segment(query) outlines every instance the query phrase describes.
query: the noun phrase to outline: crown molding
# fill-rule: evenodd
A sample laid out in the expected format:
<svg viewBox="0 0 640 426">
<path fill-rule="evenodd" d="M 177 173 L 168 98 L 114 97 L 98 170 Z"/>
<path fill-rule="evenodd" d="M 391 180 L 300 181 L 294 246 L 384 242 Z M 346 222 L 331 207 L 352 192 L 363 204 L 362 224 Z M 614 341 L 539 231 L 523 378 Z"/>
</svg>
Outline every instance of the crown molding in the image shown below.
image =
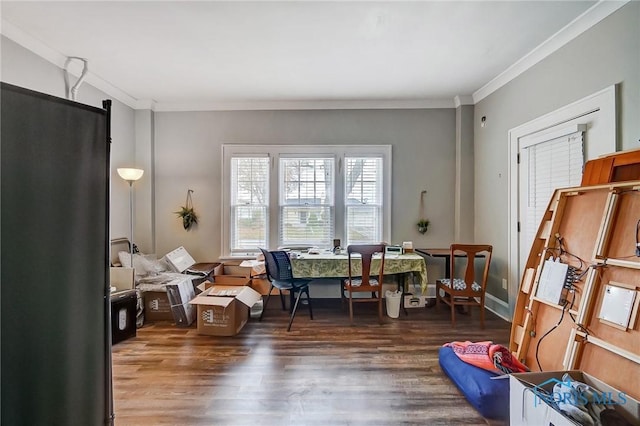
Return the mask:
<svg viewBox="0 0 640 426">
<path fill-rule="evenodd" d="M 482 87 L 473 93 L 473 102 L 477 103 L 547 57 L 616 11 L 630 1 L 628 0 L 601 0 L 583 13 L 542 43 Z"/>
<path fill-rule="evenodd" d="M 134 109 L 139 110 L 147 110 L 156 111 L 157 109 L 156 107 L 157 103 L 153 100 L 137 100 L 135 104 L 135 105 Z"/>
<path fill-rule="evenodd" d="M 413 109 L 456 108 L 462 105 L 473 105 L 491 94 L 593 26 L 625 5 L 631 0 L 601 0 L 500 74 L 469 96 L 460 94 L 453 99 L 378 100 L 353 100 L 333 101 L 329 100 L 289 101 L 240 101 L 236 102 L 214 101 L 192 102 L 158 102 L 151 100 L 138 100 L 92 72 L 90 67 L 85 81 L 106 94 L 134 109 L 150 109 L 154 111 L 207 111 L 260 110 L 309 110 L 332 109 Z M 48 61 L 63 69 L 67 57 L 2 18 L 0 31 L 3 35 Z M 80 76 L 81 68 L 72 63 L 69 68 L 70 73 L 76 76 Z"/>
<path fill-rule="evenodd" d="M 470 95 L 456 95 L 454 98 L 454 105 L 456 109 L 462 105 L 473 105 L 474 103 L 473 97 Z"/>
<path fill-rule="evenodd" d="M 165 112 L 174 111 L 229 111 L 252 110 L 322 110 L 371 109 L 426 109 L 453 108 L 453 101 L 449 99 L 424 99 L 420 100 L 373 100 L 313 101 L 262 101 L 228 102 L 209 101 L 197 102 L 156 102 L 155 111 L 161 111 Z"/>
<path fill-rule="evenodd" d="M 13 41 L 62 69 L 65 69 L 66 56 L 25 32 L 18 27 L 2 18 L 0 30 L 2 34 Z M 91 64 L 89 60 L 88 64 L 89 70 L 84 81 L 108 95 L 130 107 L 135 109 L 137 100 L 120 89 L 95 74 L 91 70 Z M 81 76 L 81 67 L 77 67 L 77 64 L 71 63 L 68 69 L 71 74 L 77 77 Z"/>
</svg>

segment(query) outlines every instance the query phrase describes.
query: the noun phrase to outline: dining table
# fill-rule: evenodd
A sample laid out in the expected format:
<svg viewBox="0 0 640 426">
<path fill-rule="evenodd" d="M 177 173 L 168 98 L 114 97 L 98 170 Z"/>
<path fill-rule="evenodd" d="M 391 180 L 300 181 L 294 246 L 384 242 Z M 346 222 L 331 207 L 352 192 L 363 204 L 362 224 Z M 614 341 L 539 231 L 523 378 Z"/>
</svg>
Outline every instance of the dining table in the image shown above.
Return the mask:
<svg viewBox="0 0 640 426">
<path fill-rule="evenodd" d="M 343 253 L 334 253 L 330 251 L 321 251 L 312 253 L 291 251 L 290 256 L 293 276 L 298 278 L 327 279 L 340 279 L 349 277 L 349 266 L 348 255 Z M 416 253 L 392 254 L 385 254 L 383 271 L 385 275 L 398 275 L 403 279 L 405 285 L 407 276 L 413 276 L 415 283 L 420 286 L 422 292 L 426 292 L 427 286 L 427 271 L 424 257 Z M 250 266 L 257 275 L 265 273 L 264 262 L 259 260 L 243 261 L 242 266 Z M 379 272 L 381 256 L 379 254 L 373 256 L 371 267 L 371 274 L 375 276 Z M 356 276 L 361 274 L 361 263 L 357 261 L 353 263 L 352 275 Z"/>
</svg>

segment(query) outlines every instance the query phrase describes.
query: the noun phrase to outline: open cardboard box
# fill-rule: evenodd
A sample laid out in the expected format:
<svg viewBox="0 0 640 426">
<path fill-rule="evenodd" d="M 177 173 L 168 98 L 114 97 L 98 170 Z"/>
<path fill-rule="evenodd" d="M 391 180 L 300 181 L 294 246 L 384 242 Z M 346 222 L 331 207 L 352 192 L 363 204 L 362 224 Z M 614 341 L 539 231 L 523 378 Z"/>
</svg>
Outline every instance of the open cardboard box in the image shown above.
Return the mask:
<svg viewBox="0 0 640 426">
<path fill-rule="evenodd" d="M 249 309 L 256 303 L 262 299 L 261 295 L 247 285 L 223 285 L 204 282 L 198 288 L 203 292 L 194 298 L 190 303 L 197 306 L 197 328 L 198 334 L 218 336 L 232 336 L 238 334 L 249 319 Z M 236 281 L 239 277 L 233 277 Z"/>
<path fill-rule="evenodd" d="M 133 290 L 135 285 L 134 272 L 134 268 L 118 267 L 110 267 L 110 274 L 109 276 L 110 280 L 111 292 L 112 294 L 127 291 Z"/>
<path fill-rule="evenodd" d="M 263 295 L 267 295 L 272 284 L 265 278 L 267 277 L 263 274 L 258 274 L 250 267 L 244 266 L 240 266 L 241 262 L 235 261 L 225 261 L 220 269 L 216 273 L 214 280 L 220 275 L 227 276 L 246 277 L 249 281 L 250 287 Z M 277 289 L 273 288 L 272 294 L 276 295 L 279 294 Z"/>
<path fill-rule="evenodd" d="M 540 425 L 573 426 L 581 424 L 566 416 L 546 401 L 551 397 L 556 401 L 566 399 L 566 403 L 573 403 L 583 398 L 578 394 L 574 395 L 568 394 L 557 395 L 553 393 L 553 386 L 562 380 L 563 375 L 568 372 L 574 381 L 585 383 L 596 390 L 600 402 L 608 409 L 614 409 L 632 424 L 640 424 L 640 405 L 638 401 L 592 376 L 579 370 L 572 370 L 568 371 L 561 371 L 518 373 L 509 375 L 510 395 L 510 424 L 536 426 Z"/>
</svg>

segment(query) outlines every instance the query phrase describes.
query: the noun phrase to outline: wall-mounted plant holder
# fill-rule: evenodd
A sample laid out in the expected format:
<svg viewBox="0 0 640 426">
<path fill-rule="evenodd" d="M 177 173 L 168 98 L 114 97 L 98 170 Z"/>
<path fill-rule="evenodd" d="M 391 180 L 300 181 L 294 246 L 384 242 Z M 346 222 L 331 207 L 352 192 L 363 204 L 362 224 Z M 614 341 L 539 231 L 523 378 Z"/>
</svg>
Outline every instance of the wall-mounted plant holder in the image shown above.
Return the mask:
<svg viewBox="0 0 640 426">
<path fill-rule="evenodd" d="M 425 196 L 427 192 L 426 190 L 422 190 L 420 197 L 420 209 L 419 215 L 420 219 L 418 221 L 416 225 L 419 233 L 424 234 L 427 232 L 430 222 L 429 220 L 425 218 L 424 207 L 425 202 L 424 201 Z"/>
<path fill-rule="evenodd" d="M 188 231 L 193 225 L 197 224 L 198 219 L 193 207 L 192 199 L 191 195 L 194 191 L 188 188 L 187 195 L 185 204 L 178 212 L 174 212 L 182 219 L 184 229 Z"/>
</svg>

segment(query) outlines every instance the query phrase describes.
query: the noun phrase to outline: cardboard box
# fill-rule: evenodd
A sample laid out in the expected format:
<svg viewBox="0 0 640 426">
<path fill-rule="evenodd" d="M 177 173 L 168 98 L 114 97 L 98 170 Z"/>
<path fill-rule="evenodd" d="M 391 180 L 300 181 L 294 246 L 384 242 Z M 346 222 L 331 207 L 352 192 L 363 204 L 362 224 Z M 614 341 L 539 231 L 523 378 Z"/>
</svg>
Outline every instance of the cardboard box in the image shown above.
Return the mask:
<svg viewBox="0 0 640 426">
<path fill-rule="evenodd" d="M 221 275 L 243 276 L 248 278 L 252 278 L 253 274 L 252 272 L 252 268 L 246 267 L 241 266 L 235 262 L 224 262 L 222 270 Z"/>
<path fill-rule="evenodd" d="M 205 281 L 209 280 L 213 280 L 214 276 L 220 274 L 223 268 L 223 264 L 215 262 L 216 263 L 196 263 L 192 265 L 183 272 L 185 274 L 194 275 L 193 282 L 194 287 Z"/>
<path fill-rule="evenodd" d="M 110 267 L 110 273 L 109 277 L 110 279 L 111 293 L 114 294 L 115 293 L 133 290 L 135 286 L 134 268 L 117 267 Z"/>
<path fill-rule="evenodd" d="M 177 327 L 188 327 L 193 323 L 196 317 L 196 310 L 195 306 L 189 303 L 195 296 L 195 291 L 192 283 L 190 279 L 186 279 L 184 280 L 176 280 L 166 285 L 167 296 L 172 314 L 173 319 Z"/>
<path fill-rule="evenodd" d="M 410 294 L 405 294 L 404 299 L 404 308 L 423 308 L 427 305 L 427 301 L 428 297 L 425 295 L 416 295 L 409 293 Z"/>
<path fill-rule="evenodd" d="M 510 423 L 524 426 L 528 425 L 535 426 L 541 425 L 572 426 L 581 424 L 566 416 L 547 402 L 552 398 L 556 401 L 565 401 L 572 404 L 585 398 L 577 393 L 553 394 L 553 388 L 556 383 L 561 382 L 563 376 L 567 371 L 553 371 L 551 372 L 519 373 L 509 375 L 510 387 Z M 596 390 L 599 400 L 605 407 L 614 409 L 634 425 L 640 423 L 640 403 L 623 392 L 616 389 L 588 374 L 578 370 L 568 371 L 573 380 L 587 384 Z"/>
<path fill-rule="evenodd" d="M 143 293 L 144 301 L 144 313 L 145 321 L 173 321 L 174 319 L 168 297 L 166 292 L 156 291 L 146 291 Z"/>
<path fill-rule="evenodd" d="M 253 289 L 262 295 L 265 296 L 268 294 L 271 284 L 267 279 L 259 278 L 251 278 L 251 288 Z M 275 286 L 271 293 L 273 295 L 279 295 L 279 290 Z M 283 291 L 284 294 L 288 294 L 288 291 Z"/>
<path fill-rule="evenodd" d="M 269 291 L 271 284 L 264 274 L 256 274 L 251 267 L 240 266 L 239 263 L 233 261 L 223 263 L 222 267 L 219 272 L 220 275 L 234 276 L 239 277 L 244 277 L 249 279 L 251 288 L 253 289 L 262 295 L 267 295 Z M 279 294 L 278 290 L 274 288 L 271 294 L 275 295 Z"/>
<path fill-rule="evenodd" d="M 250 307 L 263 298 L 261 295 L 249 287 L 233 285 L 229 286 L 215 285 L 205 289 L 201 294 L 193 299 L 190 303 L 197 306 L 197 328 L 198 334 L 220 336 L 232 336 L 238 334 L 248 320 Z M 203 288 L 212 283 L 202 283 Z"/>
</svg>

